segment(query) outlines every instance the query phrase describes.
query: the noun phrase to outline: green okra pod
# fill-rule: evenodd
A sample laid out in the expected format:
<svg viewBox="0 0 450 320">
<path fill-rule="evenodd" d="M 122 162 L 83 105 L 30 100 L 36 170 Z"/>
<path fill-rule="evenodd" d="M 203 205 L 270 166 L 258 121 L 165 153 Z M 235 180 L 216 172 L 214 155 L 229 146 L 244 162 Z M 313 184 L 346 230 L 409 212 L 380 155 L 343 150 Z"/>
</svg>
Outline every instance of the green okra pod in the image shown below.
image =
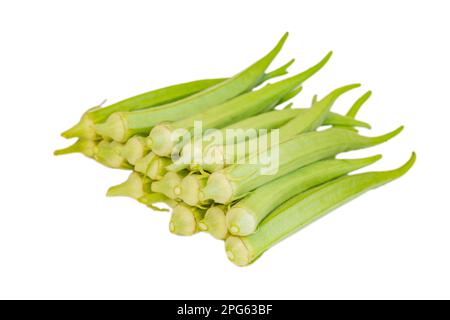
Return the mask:
<svg viewBox="0 0 450 320">
<path fill-rule="evenodd" d="M 115 112 L 126 112 L 139 110 L 149 108 L 179 100 L 204 90 L 226 80 L 226 78 L 220 78 L 216 79 L 207 79 L 188 82 L 170 86 L 151 91 L 126 99 L 105 107 L 99 107 L 88 110 L 82 117 L 78 123 L 61 135 L 66 138 L 72 138 L 77 137 L 91 140 L 95 140 L 99 138 L 95 130 L 94 125 L 105 121 L 109 116 Z"/>
<path fill-rule="evenodd" d="M 387 141 L 395 136 L 402 131 L 403 127 L 401 127 L 385 135 L 374 137 L 368 137 L 362 136 L 354 132 L 343 129 L 334 128 L 323 131 L 315 132 L 311 132 L 299 135 L 283 143 L 278 146 L 278 169 L 276 173 L 272 174 L 263 174 L 263 170 L 268 166 L 259 160 L 259 155 L 254 156 L 245 163 L 233 165 L 213 173 L 209 176 L 208 181 L 204 189 L 200 192 L 199 197 L 201 202 L 212 200 L 218 203 L 226 204 L 241 197 L 260 186 L 297 169 L 320 160 L 332 157 L 342 152 L 360 149 L 370 147 Z"/>
<path fill-rule="evenodd" d="M 151 180 L 136 172 L 132 172 L 126 181 L 120 184 L 110 187 L 107 192 L 107 196 L 113 197 L 116 196 L 120 196 L 129 197 L 133 198 L 137 200 L 144 196 L 146 192 L 147 193 L 151 191 L 150 187 L 151 183 Z"/>
<path fill-rule="evenodd" d="M 219 170 L 229 164 L 238 163 L 240 159 L 251 156 L 251 154 L 263 152 L 271 143 L 266 143 L 263 147 L 257 142 L 261 141 L 261 137 L 254 136 L 248 139 L 225 144 L 208 146 L 202 149 L 203 155 L 201 163 L 195 163 L 195 166 L 200 167 L 204 170 L 211 172 Z M 324 98 L 314 103 L 314 105 L 284 125 L 279 128 L 279 143 L 286 141 L 296 135 L 314 130 L 321 126 L 329 113 L 332 106 L 339 97 L 346 92 L 355 88 L 359 87 L 359 84 L 354 84 L 341 87 L 334 90 Z M 265 138 L 270 139 L 271 135 L 267 134 Z M 243 152 L 237 152 L 237 150 L 243 150 Z"/>
<path fill-rule="evenodd" d="M 256 189 L 247 196 L 235 204 L 227 211 L 226 218 L 227 227 L 231 234 L 243 236 L 251 234 L 255 232 L 259 224 L 270 212 L 290 198 L 311 188 L 369 165 L 379 160 L 381 156 L 377 156 L 360 159 L 338 159 L 322 160 L 301 168 L 268 183 Z"/>
<path fill-rule="evenodd" d="M 123 142 L 133 135 L 141 133 L 148 133 L 151 128 L 157 124 L 167 121 L 175 121 L 180 119 L 206 110 L 212 106 L 217 105 L 243 93 L 252 88 L 260 82 L 264 75 L 265 71 L 281 49 L 287 37 L 286 33 L 272 51 L 255 63 L 235 76 L 216 85 L 198 93 L 181 100 L 151 109 L 131 112 L 118 112 L 111 115 L 106 122 L 96 125 L 95 128 L 100 135 L 109 137 L 116 141 Z"/>
<path fill-rule="evenodd" d="M 215 238 L 219 240 L 225 240 L 229 235 L 226 224 L 226 206 L 216 205 L 207 209 L 203 218 L 198 225 L 201 231 L 207 232 Z"/>
<path fill-rule="evenodd" d="M 158 181 L 154 181 L 151 186 L 151 191 L 156 192 L 163 194 L 169 198 L 174 200 L 178 199 L 179 192 L 177 192 L 183 178 L 186 174 L 183 172 L 178 173 L 172 172 L 167 172 L 162 178 L 162 179 Z"/>
<path fill-rule="evenodd" d="M 203 218 L 205 214 L 205 210 L 199 208 L 193 207 L 180 203 L 174 207 L 169 225 L 169 230 L 174 234 L 185 236 L 192 235 L 200 231 L 198 224 Z"/>
<path fill-rule="evenodd" d="M 258 90 L 249 92 L 236 97 L 213 107 L 199 114 L 195 114 L 191 116 L 175 122 L 156 125 L 150 132 L 149 138 L 152 151 L 161 156 L 167 156 L 171 155 L 173 148 L 186 133 L 191 134 L 194 130 L 194 121 L 201 121 L 203 129 L 216 128 L 221 128 L 236 121 L 253 116 L 259 113 L 267 111 L 275 107 L 290 94 L 291 97 L 300 92 L 299 88 L 302 83 L 321 69 L 329 59 L 330 55 L 327 55 L 324 59 L 314 66 L 305 71 L 294 76 L 266 86 Z"/>
<path fill-rule="evenodd" d="M 245 266 L 251 264 L 267 250 L 280 241 L 298 231 L 307 225 L 358 196 L 371 189 L 381 186 L 398 178 L 405 174 L 414 164 L 416 157 L 414 152 L 410 159 L 401 167 L 397 169 L 388 171 L 364 173 L 342 177 L 302 193 L 286 202 L 271 213 L 259 226 L 257 232 L 251 235 L 243 237 L 232 236 L 227 239 L 225 245 L 228 258 L 234 263 L 239 266 Z"/>
</svg>

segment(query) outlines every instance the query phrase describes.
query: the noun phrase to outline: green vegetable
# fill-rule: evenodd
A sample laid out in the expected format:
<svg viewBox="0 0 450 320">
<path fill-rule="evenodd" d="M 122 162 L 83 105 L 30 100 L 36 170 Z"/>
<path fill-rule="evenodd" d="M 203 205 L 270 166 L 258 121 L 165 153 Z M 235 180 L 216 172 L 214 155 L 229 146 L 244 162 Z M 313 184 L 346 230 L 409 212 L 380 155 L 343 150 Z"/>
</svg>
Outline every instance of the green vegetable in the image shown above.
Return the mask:
<svg viewBox="0 0 450 320">
<path fill-rule="evenodd" d="M 189 206 L 184 204 L 179 204 L 174 207 L 169 226 L 169 229 L 172 233 L 185 236 L 192 235 L 200 231 L 198 224 L 204 217 L 205 211 L 199 208 Z"/>
<path fill-rule="evenodd" d="M 245 119 L 227 127 L 227 128 L 231 128 L 235 126 L 239 128 L 268 128 L 277 127 L 285 123 L 300 113 L 293 109 L 285 109 L 280 111 L 277 110 L 264 113 Z M 146 138 L 138 136 L 134 136 L 128 140 L 122 152 L 122 156 L 126 158 L 128 162 L 135 165 L 135 170 L 144 174 L 146 174 L 150 162 L 156 155 L 153 153 L 146 153 L 149 149 Z M 347 124 L 352 125 L 357 121 L 347 117 L 338 115 L 331 115 L 333 122 L 345 125 Z M 169 164 L 166 169 L 174 168 L 177 165 Z M 175 172 L 180 170 L 171 170 Z"/>
<path fill-rule="evenodd" d="M 91 158 L 95 157 L 86 143 L 86 141 L 94 143 L 94 140 L 101 140 L 101 136 L 96 133 L 94 124 L 100 124 L 109 117 L 112 113 L 122 111 L 134 111 L 148 108 L 179 100 L 183 98 L 206 89 L 225 80 L 225 79 L 211 79 L 194 81 L 156 90 L 124 100 L 111 106 L 102 108 L 98 107 L 88 110 L 83 116 L 79 123 L 61 135 L 67 138 L 80 137 L 80 139 L 72 145 L 54 152 L 55 155 L 60 155 L 80 152 Z M 129 138 L 123 150 L 123 156 L 131 165 L 140 157 L 144 156 L 150 148 L 147 141 L 140 136 Z M 288 68 L 295 60 L 293 60 L 275 70 L 264 75 L 261 82 L 286 74 Z M 292 92 L 289 96 L 293 96 Z"/>
<path fill-rule="evenodd" d="M 244 129 L 252 128 L 256 130 L 261 129 L 270 129 L 279 128 L 294 118 L 307 113 L 308 109 L 306 108 L 287 108 L 271 111 L 254 116 L 235 123 L 221 129 L 222 132 L 228 129 Z M 327 126 L 327 125 L 349 127 L 360 127 L 370 129 L 371 127 L 368 123 L 354 119 L 353 117 L 341 115 L 333 112 L 329 112 L 324 120 L 322 125 Z"/>
<path fill-rule="evenodd" d="M 156 155 L 154 153 L 150 152 L 143 157 L 139 159 L 135 162 L 134 169 L 135 171 L 144 174 L 142 175 L 147 175 L 148 170 L 149 172 L 149 167 L 151 162 Z M 159 179 L 154 179 L 157 180 Z"/>
<path fill-rule="evenodd" d="M 334 128 L 323 131 L 306 133 L 295 137 L 279 145 L 279 169 L 276 174 L 268 175 L 262 175 L 261 171 L 264 169 L 264 164 L 255 159 L 249 159 L 246 164 L 240 164 L 234 165 L 213 173 L 209 177 L 206 186 L 199 194 L 200 203 L 208 200 L 212 200 L 218 203 L 225 204 L 242 197 L 248 192 L 283 175 L 295 170 L 301 167 L 326 158 L 332 157 L 342 152 L 365 148 L 382 143 L 392 138 L 402 131 L 403 126 L 389 133 L 376 137 L 366 137 L 347 130 Z"/>
<path fill-rule="evenodd" d="M 122 150 L 121 154 L 124 159 L 130 164 L 135 165 L 137 161 L 145 156 L 151 148 L 150 147 L 147 142 L 147 139 L 141 136 L 136 135 L 130 138 L 125 144 Z"/>
<path fill-rule="evenodd" d="M 203 189 L 206 185 L 208 178 L 208 174 L 190 174 L 183 178 L 178 186 L 176 186 L 174 192 L 177 196 L 180 199 L 187 204 L 193 206 L 199 206 L 199 194 Z"/>
<path fill-rule="evenodd" d="M 122 183 L 115 186 L 110 187 L 107 192 L 107 196 L 113 197 L 114 196 L 121 196 L 130 197 L 138 200 L 142 197 L 147 193 L 151 191 L 150 187 L 151 183 L 151 180 L 143 176 L 136 172 L 132 172 L 126 181 Z"/>
<path fill-rule="evenodd" d="M 151 142 L 152 151 L 161 156 L 171 156 L 172 150 L 182 137 L 182 133 L 176 134 L 176 131 L 182 129 L 186 132 L 191 134 L 194 130 L 194 121 L 201 121 L 203 129 L 216 128 L 221 128 L 226 125 L 271 109 L 278 105 L 289 94 L 293 92 L 297 94 L 302 83 L 321 69 L 329 59 L 330 53 L 325 58 L 316 65 L 297 75 L 287 79 L 266 86 L 261 89 L 244 94 L 234 98 L 207 110 L 200 114 L 196 114 L 178 121 L 170 123 L 156 125 L 151 131 L 149 138 Z"/>
<path fill-rule="evenodd" d="M 359 84 L 354 84 L 341 87 L 333 91 L 321 100 L 316 102 L 311 108 L 306 109 L 304 113 L 300 114 L 295 118 L 291 120 L 280 128 L 279 137 L 279 143 L 286 141 L 296 135 L 306 132 L 315 130 L 323 123 L 336 99 L 346 92 L 355 88 L 359 87 Z M 270 143 L 267 143 L 266 147 L 259 145 L 258 137 L 254 137 L 247 141 L 246 140 L 235 143 L 222 145 L 214 145 L 203 148 L 203 162 L 199 164 L 194 163 L 195 168 L 200 166 L 203 170 L 211 172 L 218 171 L 228 164 L 239 163 L 239 160 L 258 152 L 262 152 L 270 146 Z M 241 155 L 237 150 L 246 150 Z M 252 149 L 251 146 L 257 146 L 258 150 Z M 268 134 L 265 139 L 272 138 Z M 191 165 L 191 170 L 195 169 Z"/>
<path fill-rule="evenodd" d="M 162 180 L 167 171 L 166 168 L 171 163 L 170 159 L 157 156 L 157 155 L 151 152 L 144 157 L 137 160 L 135 164 L 134 170 L 143 174 L 147 176 L 153 180 Z"/>
<path fill-rule="evenodd" d="M 207 210 L 202 220 L 198 224 L 201 231 L 207 232 L 211 234 L 215 238 L 221 240 L 225 240 L 229 235 L 226 224 L 226 207 L 218 205 L 220 206 L 213 206 Z"/>
<path fill-rule="evenodd" d="M 163 195 L 159 193 L 151 192 L 151 185 L 152 181 L 146 177 L 136 172 L 132 172 L 126 181 L 122 183 L 115 186 L 110 187 L 107 192 L 107 196 L 112 197 L 122 196 L 125 197 L 130 197 L 136 200 L 154 210 L 159 211 L 169 211 L 166 209 L 155 206 L 155 204 L 160 203 L 164 203 L 172 207 L 176 205 L 174 201 Z"/>
<path fill-rule="evenodd" d="M 225 245 L 228 258 L 234 263 L 239 266 L 246 266 L 254 261 L 268 249 L 275 244 L 331 211 L 369 190 L 380 186 L 398 178 L 405 174 L 414 164 L 416 157 L 414 152 L 409 161 L 399 168 L 391 171 L 365 173 L 348 176 L 343 177 L 312 189 L 293 198 L 282 205 L 270 214 L 259 226 L 257 232 L 251 235 L 243 237 L 232 236 L 227 239 Z"/>
<path fill-rule="evenodd" d="M 303 82 L 322 68 L 330 58 L 331 52 L 312 68 L 282 80 L 260 85 L 269 79 L 284 75 L 294 60 L 270 72 L 266 72 L 286 41 L 287 32 L 272 50 L 259 60 L 231 78 L 199 80 L 175 85 L 155 90 L 127 99 L 106 107 L 96 107 L 85 112 L 77 124 L 62 134 L 66 138 L 79 138 L 71 146 L 55 151 L 55 155 L 81 153 L 108 167 L 132 170 L 125 181 L 108 189 L 107 197 L 127 196 L 156 211 L 172 211 L 169 228 L 173 234 L 188 236 L 204 230 L 218 240 L 224 240 L 228 258 L 238 266 L 248 266 L 275 244 L 334 209 L 366 191 L 389 182 L 405 174 L 414 164 L 416 157 L 414 152 L 407 163 L 395 170 L 357 174 L 351 173 L 377 161 L 382 155 L 358 159 L 337 159 L 338 155 L 344 152 L 366 148 L 386 142 L 401 132 L 403 127 L 383 135 L 371 137 L 358 134 L 359 128 L 371 128 L 369 124 L 356 119 L 359 110 L 371 95 L 371 91 L 366 92 L 355 101 L 344 116 L 331 111 L 332 106 L 341 95 L 360 86 L 353 84 L 337 88 L 319 100 L 315 95 L 309 108 L 293 109 L 290 100 L 301 92 Z"/>
<path fill-rule="evenodd" d="M 180 184 L 184 175 L 181 173 L 169 172 L 164 175 L 162 179 L 158 181 L 154 181 L 152 184 L 151 189 L 153 192 L 157 192 L 162 194 L 166 196 L 171 199 L 175 199 L 174 200 L 178 198 L 178 193 L 177 195 L 176 189 Z"/>
<path fill-rule="evenodd" d="M 270 129 L 279 128 L 295 118 L 301 119 L 308 114 L 309 110 L 304 108 L 294 109 L 287 108 L 277 112 L 277 110 L 265 113 L 249 118 L 226 127 L 220 130 L 224 137 L 227 129 L 238 129 L 242 130 L 253 129 Z M 167 170 L 176 172 L 190 167 L 192 171 L 199 171 L 203 166 L 211 171 L 215 171 L 222 167 L 224 160 L 216 159 L 218 163 L 212 165 L 188 164 L 192 156 L 193 142 L 185 145 L 180 153 L 179 159 L 167 167 Z M 322 124 L 348 128 L 353 127 L 362 127 L 370 129 L 370 125 L 364 122 L 356 120 L 352 117 L 340 115 L 332 112 L 328 112 Z M 220 150 L 231 150 L 231 148 L 227 149 L 227 145 L 219 145 L 209 142 L 207 134 L 203 139 L 202 148 L 202 154 L 206 155 L 207 153 L 214 154 L 214 147 L 220 154 L 224 152 Z M 232 158 L 227 153 L 223 158 Z M 232 150 L 240 148 L 238 145 Z M 242 142 L 242 144 L 250 144 L 247 142 Z M 342 88 L 339 88 L 339 92 L 333 94 L 339 93 Z M 236 143 L 241 142 L 236 140 Z M 353 88 L 351 86 L 349 90 Z"/>
<path fill-rule="evenodd" d="M 109 116 L 115 112 L 135 111 L 136 110 L 145 109 L 179 100 L 204 90 L 226 80 L 224 77 L 220 79 L 209 79 L 193 81 L 162 88 L 138 95 L 121 101 L 106 107 L 98 107 L 88 110 L 77 124 L 70 129 L 61 134 L 63 137 L 68 138 L 78 137 L 91 140 L 98 139 L 94 126 L 96 124 L 101 123 L 106 120 Z"/>
<path fill-rule="evenodd" d="M 128 169 L 132 169 L 132 165 L 128 164 L 121 154 L 123 149 L 123 144 L 113 141 L 109 142 L 109 141 L 104 140 L 97 144 L 97 150 L 94 155 L 94 159 L 98 162 L 102 164 L 111 168 Z"/>
<path fill-rule="evenodd" d="M 254 233 L 259 223 L 273 210 L 287 200 L 292 197 L 311 188 L 371 164 L 379 160 L 382 156 L 375 156 L 370 158 L 346 160 L 339 160 L 335 159 L 319 161 L 301 168 L 264 185 L 250 193 L 249 195 L 232 206 L 226 215 L 226 221 L 228 230 L 234 235 L 244 236 Z"/>
<path fill-rule="evenodd" d="M 367 91 L 367 92 L 357 99 L 347 113 L 346 116 L 354 119 L 362 106 L 370 97 L 372 93 L 371 91 Z M 344 128 L 357 132 L 357 131 L 358 130 L 353 127 L 344 126 L 340 125 L 334 125 L 334 127 L 340 128 Z"/>
<path fill-rule="evenodd" d="M 92 158 L 94 157 L 97 152 L 97 142 L 92 140 L 84 139 L 78 139 L 74 144 L 68 147 L 54 151 L 54 155 L 63 155 L 73 153 L 81 153 L 87 157 Z"/>
<path fill-rule="evenodd" d="M 123 142 L 133 135 L 141 133 L 148 133 L 153 126 L 164 121 L 175 121 L 180 119 L 206 110 L 212 106 L 217 105 L 237 96 L 259 84 L 264 75 L 265 71 L 281 49 L 287 37 L 286 33 L 273 50 L 261 59 L 237 75 L 214 86 L 208 89 L 178 101 L 158 107 L 145 110 L 130 112 L 118 112 L 111 115 L 106 122 L 95 126 L 96 131 L 103 136 L 109 137 L 118 142 Z"/>
</svg>

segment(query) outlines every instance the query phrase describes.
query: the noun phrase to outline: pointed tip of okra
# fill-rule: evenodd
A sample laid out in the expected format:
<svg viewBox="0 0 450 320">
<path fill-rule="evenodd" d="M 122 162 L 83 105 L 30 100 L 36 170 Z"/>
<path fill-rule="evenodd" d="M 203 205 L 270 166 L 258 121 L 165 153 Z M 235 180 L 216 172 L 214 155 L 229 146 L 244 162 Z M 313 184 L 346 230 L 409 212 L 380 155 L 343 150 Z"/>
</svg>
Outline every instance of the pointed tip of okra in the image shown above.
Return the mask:
<svg viewBox="0 0 450 320">
<path fill-rule="evenodd" d="M 417 158 L 415 151 L 414 153 L 413 151 L 408 161 L 398 168 L 391 171 L 391 172 L 396 174 L 398 177 L 403 175 L 409 171 L 415 163 Z"/>
<path fill-rule="evenodd" d="M 281 38 L 278 42 L 277 44 L 266 57 L 270 57 L 271 60 L 279 53 L 287 39 L 289 34 L 287 31 Z"/>
<path fill-rule="evenodd" d="M 311 100 L 311 106 L 312 106 L 317 103 L 318 97 L 318 95 L 317 94 L 313 95 L 313 96 Z"/>
<path fill-rule="evenodd" d="M 359 127 L 367 129 L 372 129 L 372 127 L 369 123 L 362 121 L 358 120 L 357 122 Z"/>
<path fill-rule="evenodd" d="M 386 134 L 378 136 L 373 138 L 376 143 L 380 143 L 385 142 L 393 138 L 403 131 L 404 127 L 403 125 L 396 129 Z"/>
<path fill-rule="evenodd" d="M 360 109 L 365 102 L 369 99 L 372 94 L 372 91 L 369 90 L 357 99 L 350 109 L 347 113 L 346 116 L 348 116 L 354 118 L 355 118 Z"/>
<path fill-rule="evenodd" d="M 285 70 L 291 66 L 296 60 L 294 57 L 293 59 L 292 59 L 289 61 L 283 66 L 282 66 Z"/>
<path fill-rule="evenodd" d="M 356 88 L 358 88 L 362 85 L 359 83 L 353 83 L 355 84 L 351 84 L 340 87 L 336 89 L 331 92 L 326 96 L 322 99 L 317 102 L 333 103 L 343 94 L 347 92 Z"/>
<path fill-rule="evenodd" d="M 382 155 L 380 154 L 372 156 L 370 156 L 365 158 L 353 159 L 349 161 L 353 162 L 356 168 L 362 168 L 370 165 L 382 159 Z"/>
<path fill-rule="evenodd" d="M 368 160 L 372 163 L 376 162 L 382 159 L 383 156 L 380 154 L 376 155 L 370 157 L 367 157 L 366 160 Z"/>
<path fill-rule="evenodd" d="M 287 63 L 276 69 L 264 75 L 262 83 L 263 82 L 273 78 L 285 75 L 288 73 L 288 69 L 295 61 L 295 59 L 292 59 Z"/>
<path fill-rule="evenodd" d="M 324 58 L 315 65 L 308 69 L 295 76 L 294 77 L 298 79 L 301 82 L 305 81 L 319 71 L 328 61 L 331 57 L 332 55 L 332 51 L 330 51 Z"/>
</svg>

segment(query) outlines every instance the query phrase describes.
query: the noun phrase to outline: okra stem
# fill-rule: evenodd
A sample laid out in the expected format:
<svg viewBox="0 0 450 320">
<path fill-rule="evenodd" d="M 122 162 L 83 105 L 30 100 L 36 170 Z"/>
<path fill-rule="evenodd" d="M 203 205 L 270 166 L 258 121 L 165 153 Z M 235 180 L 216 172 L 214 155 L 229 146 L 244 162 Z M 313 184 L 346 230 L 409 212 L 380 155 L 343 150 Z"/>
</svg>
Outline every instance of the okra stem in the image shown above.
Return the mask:
<svg viewBox="0 0 450 320">
<path fill-rule="evenodd" d="M 150 186 L 151 182 L 147 177 L 147 179 L 136 172 L 132 172 L 126 181 L 122 183 L 115 186 L 110 187 L 107 192 L 107 196 L 113 197 L 114 196 L 122 196 L 129 197 L 133 198 L 137 200 L 144 196 L 144 195 L 150 191 Z"/>
<path fill-rule="evenodd" d="M 68 147 L 54 151 L 54 155 L 63 155 L 73 153 L 81 153 L 86 156 L 90 158 L 94 157 L 94 156 L 97 152 L 97 142 L 95 141 L 84 139 L 78 139 L 75 143 Z"/>
<path fill-rule="evenodd" d="M 200 231 L 198 224 L 204 217 L 205 211 L 201 209 L 183 204 L 177 204 L 173 209 L 173 211 L 169 225 L 169 230 L 173 233 L 179 235 L 187 236 L 192 235 Z"/>
<path fill-rule="evenodd" d="M 133 136 L 126 142 L 122 150 L 121 155 L 126 159 L 129 164 L 135 165 L 138 160 L 146 155 L 150 148 L 145 137 L 139 136 Z"/>
<path fill-rule="evenodd" d="M 177 199 L 180 192 L 175 192 L 180 186 L 182 179 L 185 176 L 180 173 L 171 172 L 167 172 L 160 181 L 154 181 L 151 186 L 151 190 L 154 192 L 158 192 L 163 194 L 171 199 Z"/>
<path fill-rule="evenodd" d="M 122 155 L 123 144 L 113 141 L 111 142 L 104 140 L 97 145 L 97 151 L 94 156 L 95 160 L 100 163 L 111 168 L 126 169 L 132 169 L 132 166 L 126 162 L 125 158 Z"/>
<path fill-rule="evenodd" d="M 199 200 L 198 196 L 200 191 L 205 187 L 208 177 L 205 175 L 194 174 L 190 174 L 183 178 L 178 188 L 175 189 L 175 193 L 182 201 L 191 206 L 195 206 L 199 204 Z"/>
<path fill-rule="evenodd" d="M 215 205 L 208 209 L 205 214 L 203 218 L 198 225 L 201 230 L 210 234 L 215 238 L 221 240 L 225 240 L 229 235 L 227 228 L 226 221 L 226 206 Z"/>
</svg>

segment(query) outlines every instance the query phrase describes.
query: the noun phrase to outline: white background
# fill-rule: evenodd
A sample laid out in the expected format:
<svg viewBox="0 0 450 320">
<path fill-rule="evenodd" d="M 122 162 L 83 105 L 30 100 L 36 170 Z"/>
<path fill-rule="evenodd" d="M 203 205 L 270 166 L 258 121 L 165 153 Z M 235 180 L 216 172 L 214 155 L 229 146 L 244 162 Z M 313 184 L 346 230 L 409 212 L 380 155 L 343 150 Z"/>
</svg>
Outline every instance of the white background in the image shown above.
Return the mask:
<svg viewBox="0 0 450 320">
<path fill-rule="evenodd" d="M 227 1 L 3 1 L 0 5 L 0 83 L 1 105 L 0 298 L 164 298 L 197 299 L 212 298 L 293 299 L 308 298 L 450 298 L 450 277 L 449 142 L 449 41 L 448 1 Z M 413 149 L 419 154 L 417 164 L 405 177 L 359 198 L 273 248 L 251 267 L 237 268 L 226 259 L 222 243 L 203 233 L 187 239 L 168 233 L 168 215 L 151 211 L 127 198 L 105 198 L 106 187 L 126 179 L 127 173 L 106 168 L 82 156 L 52 157 L 52 150 L 69 144 L 58 134 L 76 122 L 83 111 L 107 98 L 110 103 L 157 87 L 200 78 L 231 76 L 268 51 L 285 31 L 291 32 L 288 42 L 273 66 L 278 66 L 293 57 L 297 59 L 290 72 L 301 71 L 316 62 L 330 49 L 335 52 L 327 67 L 305 84 L 305 90 L 295 101 L 297 106 L 306 106 L 313 94 L 323 95 L 338 86 L 359 81 L 364 85 L 337 102 L 335 110 L 345 112 L 351 102 L 370 88 L 375 93 L 361 111 L 360 118 L 374 125 L 370 135 L 383 133 L 403 124 L 407 127 L 400 136 L 384 145 L 351 156 L 382 153 L 386 156 L 373 169 L 392 169 L 406 161 Z"/>
</svg>

